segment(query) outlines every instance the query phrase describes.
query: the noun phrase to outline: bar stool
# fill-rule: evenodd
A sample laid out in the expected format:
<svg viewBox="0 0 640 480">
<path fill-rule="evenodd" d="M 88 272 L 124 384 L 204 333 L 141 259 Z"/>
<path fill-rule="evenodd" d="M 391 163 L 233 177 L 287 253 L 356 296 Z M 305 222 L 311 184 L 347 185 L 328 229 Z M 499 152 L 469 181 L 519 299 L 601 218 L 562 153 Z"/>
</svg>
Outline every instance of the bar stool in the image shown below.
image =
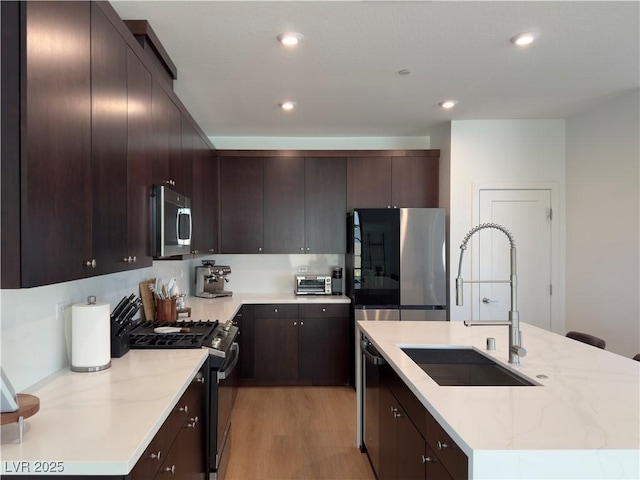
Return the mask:
<svg viewBox="0 0 640 480">
<path fill-rule="evenodd" d="M 606 344 L 605 340 L 599 338 L 582 332 L 571 331 L 566 334 L 566 337 L 594 346 L 601 349 L 605 349 Z"/>
</svg>

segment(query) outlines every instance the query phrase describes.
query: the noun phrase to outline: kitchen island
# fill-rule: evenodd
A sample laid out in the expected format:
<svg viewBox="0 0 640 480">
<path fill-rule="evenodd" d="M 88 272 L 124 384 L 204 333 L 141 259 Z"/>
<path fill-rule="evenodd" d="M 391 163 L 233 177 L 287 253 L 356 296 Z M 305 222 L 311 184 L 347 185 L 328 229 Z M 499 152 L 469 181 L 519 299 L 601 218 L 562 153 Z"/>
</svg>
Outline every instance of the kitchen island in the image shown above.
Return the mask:
<svg viewBox="0 0 640 480">
<path fill-rule="evenodd" d="M 640 363 L 620 356 L 523 323 L 521 329 L 527 354 L 518 366 L 509 365 L 507 327 L 466 327 L 460 322 L 373 322 L 358 322 L 357 327 L 375 347 L 419 401 L 468 457 L 468 479 L 562 478 L 587 479 L 640 478 Z M 431 347 L 474 347 L 507 368 L 532 381 L 536 386 L 518 387 L 492 386 L 440 386 L 402 351 L 401 347 Z M 497 346 L 494 351 L 486 351 L 486 337 L 495 337 Z"/>
</svg>

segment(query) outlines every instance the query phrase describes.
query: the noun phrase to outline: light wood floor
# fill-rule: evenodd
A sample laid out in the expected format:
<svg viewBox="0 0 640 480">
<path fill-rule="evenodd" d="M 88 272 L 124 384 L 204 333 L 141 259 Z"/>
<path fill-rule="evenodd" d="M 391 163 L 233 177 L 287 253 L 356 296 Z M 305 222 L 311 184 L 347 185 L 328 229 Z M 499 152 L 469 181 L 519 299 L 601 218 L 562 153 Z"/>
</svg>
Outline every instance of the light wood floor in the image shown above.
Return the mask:
<svg viewBox="0 0 640 480">
<path fill-rule="evenodd" d="M 244 387 L 239 389 L 232 419 L 232 446 L 226 476 L 227 480 L 323 479 L 338 480 L 375 480 L 366 455 L 361 453 L 356 446 L 355 406 L 356 402 L 354 389 L 350 387 Z"/>
</svg>

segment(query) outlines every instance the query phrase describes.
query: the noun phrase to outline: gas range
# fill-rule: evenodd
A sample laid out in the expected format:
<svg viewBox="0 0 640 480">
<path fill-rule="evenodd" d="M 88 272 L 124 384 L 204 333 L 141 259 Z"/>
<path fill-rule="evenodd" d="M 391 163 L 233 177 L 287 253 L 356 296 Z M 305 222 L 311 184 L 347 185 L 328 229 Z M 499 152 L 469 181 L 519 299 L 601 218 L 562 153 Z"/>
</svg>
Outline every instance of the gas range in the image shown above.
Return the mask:
<svg viewBox="0 0 640 480">
<path fill-rule="evenodd" d="M 238 328 L 229 321 L 221 324 L 218 320 L 210 321 L 193 321 L 188 320 L 184 321 L 163 323 L 146 321 L 136 326 L 130 333 L 130 349 L 180 349 L 207 348 L 212 356 L 224 358 L 231 347 L 238 333 Z"/>
</svg>

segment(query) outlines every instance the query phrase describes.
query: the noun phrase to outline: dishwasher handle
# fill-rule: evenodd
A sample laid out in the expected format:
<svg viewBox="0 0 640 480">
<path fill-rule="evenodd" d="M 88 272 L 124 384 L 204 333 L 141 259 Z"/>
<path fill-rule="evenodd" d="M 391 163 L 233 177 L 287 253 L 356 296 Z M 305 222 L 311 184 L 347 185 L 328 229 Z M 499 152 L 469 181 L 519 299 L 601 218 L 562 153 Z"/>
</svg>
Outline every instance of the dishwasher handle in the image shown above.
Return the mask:
<svg viewBox="0 0 640 480">
<path fill-rule="evenodd" d="M 374 365 L 378 366 L 381 365 L 387 364 L 385 360 L 376 350 L 375 353 L 371 351 L 371 344 L 369 343 L 365 346 L 363 341 L 362 351 L 367 360 Z"/>
</svg>

